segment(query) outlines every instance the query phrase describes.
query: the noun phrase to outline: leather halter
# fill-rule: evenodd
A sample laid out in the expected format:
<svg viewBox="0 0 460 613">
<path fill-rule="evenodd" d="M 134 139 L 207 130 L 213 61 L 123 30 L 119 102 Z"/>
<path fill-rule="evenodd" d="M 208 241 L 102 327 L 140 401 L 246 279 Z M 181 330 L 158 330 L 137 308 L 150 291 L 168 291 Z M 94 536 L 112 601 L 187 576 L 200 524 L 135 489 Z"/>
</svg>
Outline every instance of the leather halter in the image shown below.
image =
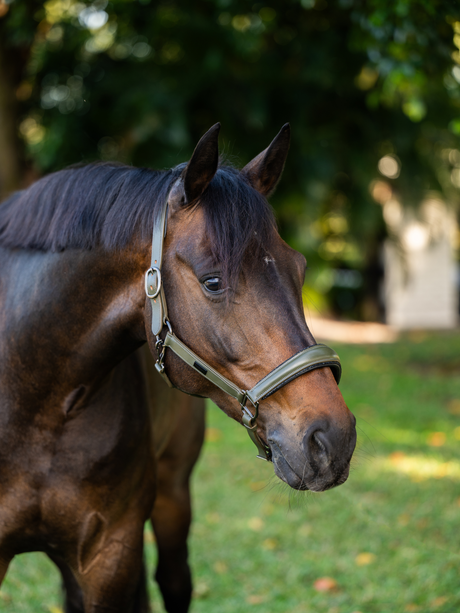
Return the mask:
<svg viewBox="0 0 460 613">
<path fill-rule="evenodd" d="M 155 365 L 158 372 L 170 387 L 173 387 L 165 371 L 164 357 L 166 348 L 170 349 L 193 369 L 239 402 L 242 410 L 242 422 L 259 452 L 257 457 L 264 460 L 271 460 L 271 450 L 260 438 L 257 432 L 257 420 L 260 402 L 297 377 L 317 368 L 330 367 L 338 384 L 341 376 L 341 365 L 339 357 L 331 348 L 321 344 L 311 346 L 297 353 L 271 371 L 250 390 L 243 390 L 219 373 L 175 336 L 168 318 L 167 305 L 162 283 L 161 270 L 164 239 L 166 235 L 168 205 L 167 200 L 161 213 L 154 224 L 153 233 L 151 266 L 145 274 L 145 292 L 151 302 L 152 312 L 152 332 L 156 338 L 156 347 L 158 354 L 158 359 Z M 165 325 L 168 329 L 164 340 L 159 336 Z M 246 405 L 248 401 L 254 406 L 254 415 Z"/>
</svg>

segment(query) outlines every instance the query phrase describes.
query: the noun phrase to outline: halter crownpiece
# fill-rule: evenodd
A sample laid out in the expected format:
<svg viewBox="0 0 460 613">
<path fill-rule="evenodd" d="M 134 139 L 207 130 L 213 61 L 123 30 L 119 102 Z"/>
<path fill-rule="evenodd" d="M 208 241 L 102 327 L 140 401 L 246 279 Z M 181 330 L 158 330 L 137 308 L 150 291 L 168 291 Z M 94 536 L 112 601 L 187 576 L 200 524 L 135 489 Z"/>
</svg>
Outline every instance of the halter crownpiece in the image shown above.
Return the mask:
<svg viewBox="0 0 460 613">
<path fill-rule="evenodd" d="M 243 390 L 219 373 L 175 336 L 168 318 L 167 305 L 162 283 L 161 270 L 164 239 L 166 235 L 168 206 L 167 199 L 161 214 L 154 223 L 152 242 L 152 255 L 151 266 L 145 274 L 145 292 L 151 303 L 152 315 L 152 332 L 156 338 L 156 348 L 159 356 L 155 365 L 158 372 L 170 387 L 174 387 L 166 374 L 164 360 L 166 348 L 170 349 L 187 364 L 223 391 L 237 400 L 240 404 L 242 411 L 242 422 L 258 450 L 258 458 L 269 461 L 271 457 L 271 450 L 261 439 L 257 433 L 257 420 L 260 402 L 297 377 L 318 368 L 329 367 L 338 383 L 341 377 L 341 365 L 339 357 L 331 348 L 321 344 L 311 346 L 297 353 L 271 371 L 250 390 Z M 168 330 L 163 341 L 159 336 L 165 325 Z M 248 401 L 254 406 L 254 415 L 247 406 Z"/>
</svg>

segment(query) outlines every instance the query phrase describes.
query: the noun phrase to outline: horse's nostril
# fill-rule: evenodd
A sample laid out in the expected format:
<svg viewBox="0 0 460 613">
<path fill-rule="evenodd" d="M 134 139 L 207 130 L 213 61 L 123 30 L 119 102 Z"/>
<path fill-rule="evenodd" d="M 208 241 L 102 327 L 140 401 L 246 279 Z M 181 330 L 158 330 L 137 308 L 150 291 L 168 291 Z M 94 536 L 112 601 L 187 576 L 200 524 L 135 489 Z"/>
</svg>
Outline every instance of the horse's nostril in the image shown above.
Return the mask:
<svg viewBox="0 0 460 613">
<path fill-rule="evenodd" d="M 329 425 L 321 420 L 312 425 L 307 432 L 304 438 L 304 449 L 307 457 L 312 466 L 316 466 L 317 468 L 324 467 L 330 462 L 330 442 L 328 439 L 328 435 Z"/>
<path fill-rule="evenodd" d="M 319 449 L 320 452 L 327 453 L 326 447 L 321 440 L 319 434 L 319 432 L 318 431 L 313 434 L 312 439 Z"/>
</svg>

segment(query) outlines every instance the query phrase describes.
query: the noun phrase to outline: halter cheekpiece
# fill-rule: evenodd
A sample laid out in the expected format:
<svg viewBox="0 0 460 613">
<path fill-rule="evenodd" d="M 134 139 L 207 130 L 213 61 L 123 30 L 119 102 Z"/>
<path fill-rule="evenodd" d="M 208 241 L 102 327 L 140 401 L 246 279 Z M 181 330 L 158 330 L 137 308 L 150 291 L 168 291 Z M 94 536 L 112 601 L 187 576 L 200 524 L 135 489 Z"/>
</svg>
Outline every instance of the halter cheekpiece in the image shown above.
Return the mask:
<svg viewBox="0 0 460 613">
<path fill-rule="evenodd" d="M 156 369 L 169 386 L 173 387 L 165 371 L 165 352 L 168 347 L 193 369 L 239 402 L 242 410 L 242 422 L 258 450 L 258 458 L 271 461 L 271 450 L 261 439 L 257 433 L 257 420 L 260 402 L 297 377 L 318 368 L 330 367 L 338 384 L 341 376 L 341 365 L 339 357 L 331 348 L 321 344 L 311 346 L 294 355 L 271 371 L 250 390 L 243 390 L 215 370 L 174 335 L 168 318 L 167 305 L 162 282 L 161 269 L 163 253 L 163 245 L 167 229 L 168 200 L 166 200 L 161 213 L 154 223 L 152 243 L 152 253 L 151 266 L 145 274 L 145 292 L 151 302 L 152 314 L 152 332 L 156 338 L 156 347 L 158 354 Z M 164 341 L 159 335 L 166 325 L 167 331 Z M 253 405 L 254 415 L 247 405 L 248 401 Z"/>
</svg>

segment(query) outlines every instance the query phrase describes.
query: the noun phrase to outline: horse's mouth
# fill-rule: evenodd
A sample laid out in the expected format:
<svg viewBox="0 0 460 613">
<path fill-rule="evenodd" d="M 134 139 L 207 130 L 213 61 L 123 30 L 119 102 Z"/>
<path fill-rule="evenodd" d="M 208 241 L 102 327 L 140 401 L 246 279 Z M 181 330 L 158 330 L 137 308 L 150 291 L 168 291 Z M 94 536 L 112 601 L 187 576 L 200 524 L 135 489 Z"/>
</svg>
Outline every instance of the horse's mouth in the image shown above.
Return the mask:
<svg viewBox="0 0 460 613">
<path fill-rule="evenodd" d="M 285 457 L 278 446 L 275 441 L 270 441 L 270 446 L 272 453 L 272 459 L 274 467 L 274 471 L 276 475 L 294 489 L 302 491 L 309 490 L 315 492 L 322 492 L 333 488 L 344 483 L 349 475 L 350 465 L 348 462 L 345 468 L 337 471 L 330 465 L 327 470 L 320 471 L 309 465 L 307 458 L 305 458 L 303 467 L 294 469 Z"/>
</svg>

